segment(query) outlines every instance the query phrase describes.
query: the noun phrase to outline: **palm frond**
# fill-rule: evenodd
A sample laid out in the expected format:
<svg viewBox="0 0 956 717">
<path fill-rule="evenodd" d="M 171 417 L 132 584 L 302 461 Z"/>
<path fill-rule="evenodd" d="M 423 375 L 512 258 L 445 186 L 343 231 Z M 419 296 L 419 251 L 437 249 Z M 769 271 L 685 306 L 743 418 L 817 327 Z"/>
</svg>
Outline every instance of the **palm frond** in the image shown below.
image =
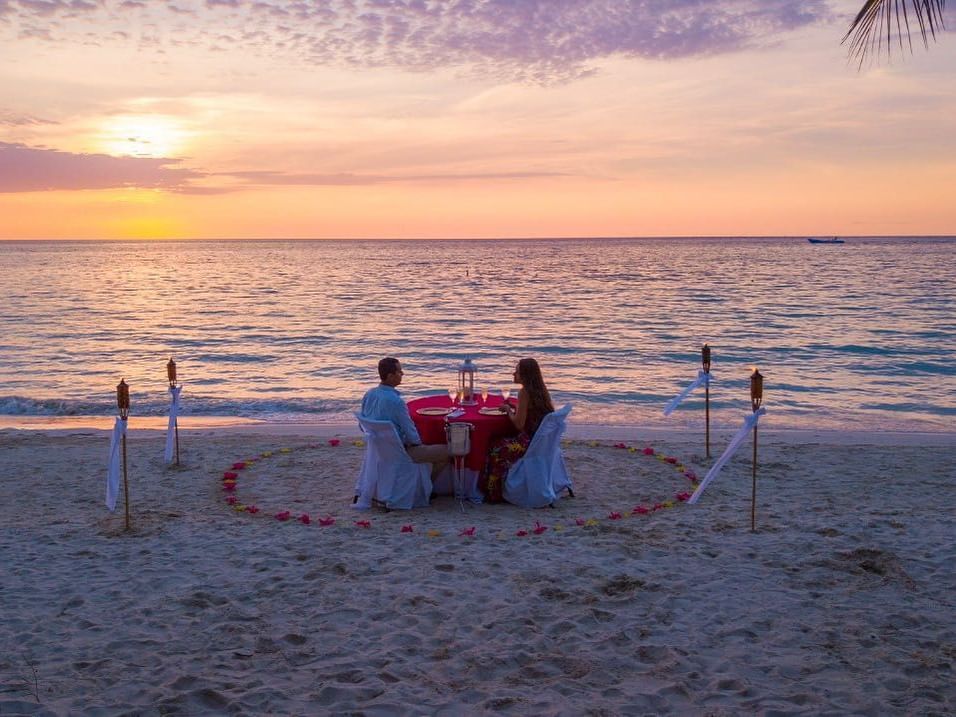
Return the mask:
<svg viewBox="0 0 956 717">
<path fill-rule="evenodd" d="M 895 25 L 895 37 L 902 51 L 905 38 L 912 52 L 912 43 L 910 27 L 910 17 L 907 7 L 908 3 L 917 22 L 924 46 L 928 47 L 930 38 L 935 40 L 938 32 L 944 29 L 943 13 L 946 0 L 866 0 L 844 37 L 842 43 L 849 41 L 849 54 L 851 58 L 858 57 L 861 65 L 868 56 L 874 54 L 879 55 L 885 50 L 888 56 L 892 51 Z"/>
</svg>

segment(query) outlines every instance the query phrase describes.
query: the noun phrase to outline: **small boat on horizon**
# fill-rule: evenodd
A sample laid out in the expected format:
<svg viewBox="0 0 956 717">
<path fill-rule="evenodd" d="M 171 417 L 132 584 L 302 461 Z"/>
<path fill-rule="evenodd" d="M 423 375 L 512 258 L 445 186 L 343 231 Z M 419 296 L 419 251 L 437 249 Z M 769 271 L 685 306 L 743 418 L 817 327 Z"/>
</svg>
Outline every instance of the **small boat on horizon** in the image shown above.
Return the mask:
<svg viewBox="0 0 956 717">
<path fill-rule="evenodd" d="M 842 244 L 846 241 L 835 236 L 828 238 L 807 238 L 808 242 L 812 244 Z"/>
</svg>

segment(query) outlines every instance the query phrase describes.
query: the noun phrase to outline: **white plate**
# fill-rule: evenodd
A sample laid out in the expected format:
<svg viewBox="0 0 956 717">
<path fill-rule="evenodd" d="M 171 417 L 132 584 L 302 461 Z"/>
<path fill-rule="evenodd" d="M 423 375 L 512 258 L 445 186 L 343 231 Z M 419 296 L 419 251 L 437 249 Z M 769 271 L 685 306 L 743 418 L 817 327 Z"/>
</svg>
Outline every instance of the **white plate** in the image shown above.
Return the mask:
<svg viewBox="0 0 956 717">
<path fill-rule="evenodd" d="M 420 415 L 431 416 L 443 416 L 452 412 L 453 408 L 433 407 L 425 407 L 417 409 L 416 413 Z"/>
</svg>

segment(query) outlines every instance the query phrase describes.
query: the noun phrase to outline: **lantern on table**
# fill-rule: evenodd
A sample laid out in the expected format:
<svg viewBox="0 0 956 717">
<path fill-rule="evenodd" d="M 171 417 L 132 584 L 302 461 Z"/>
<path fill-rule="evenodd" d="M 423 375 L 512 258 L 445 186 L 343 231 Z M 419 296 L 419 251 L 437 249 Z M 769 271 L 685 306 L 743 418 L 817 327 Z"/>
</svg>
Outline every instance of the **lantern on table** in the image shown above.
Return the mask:
<svg viewBox="0 0 956 717">
<path fill-rule="evenodd" d="M 475 390 L 475 376 L 477 368 L 470 358 L 466 358 L 462 364 L 458 367 L 458 391 L 460 398 L 460 405 L 477 405 Z"/>
</svg>

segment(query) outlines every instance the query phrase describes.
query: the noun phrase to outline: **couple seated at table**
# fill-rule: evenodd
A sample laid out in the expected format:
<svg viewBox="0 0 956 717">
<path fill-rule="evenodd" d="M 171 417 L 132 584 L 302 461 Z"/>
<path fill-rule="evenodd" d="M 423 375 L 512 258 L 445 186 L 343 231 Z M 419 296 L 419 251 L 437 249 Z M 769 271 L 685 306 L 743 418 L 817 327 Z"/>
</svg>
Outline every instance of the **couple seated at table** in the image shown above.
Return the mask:
<svg viewBox="0 0 956 717">
<path fill-rule="evenodd" d="M 511 466 L 525 454 L 535 433 L 545 416 L 555 411 L 537 361 L 531 357 L 519 360 L 514 372 L 514 382 L 521 385 L 516 405 L 506 402 L 502 404 L 515 430 L 516 435 L 499 438 L 490 445 L 484 468 L 479 477 L 479 488 L 489 502 L 502 502 L 504 484 Z M 392 356 L 379 361 L 378 368 L 381 384 L 367 392 L 362 401 L 361 414 L 364 418 L 390 422 L 395 426 L 409 456 L 415 463 L 430 463 L 432 467 L 432 479 L 434 483 L 450 461 L 447 444 L 424 444 L 403 400 L 396 387 L 401 384 L 404 373 L 400 361 Z"/>
</svg>

